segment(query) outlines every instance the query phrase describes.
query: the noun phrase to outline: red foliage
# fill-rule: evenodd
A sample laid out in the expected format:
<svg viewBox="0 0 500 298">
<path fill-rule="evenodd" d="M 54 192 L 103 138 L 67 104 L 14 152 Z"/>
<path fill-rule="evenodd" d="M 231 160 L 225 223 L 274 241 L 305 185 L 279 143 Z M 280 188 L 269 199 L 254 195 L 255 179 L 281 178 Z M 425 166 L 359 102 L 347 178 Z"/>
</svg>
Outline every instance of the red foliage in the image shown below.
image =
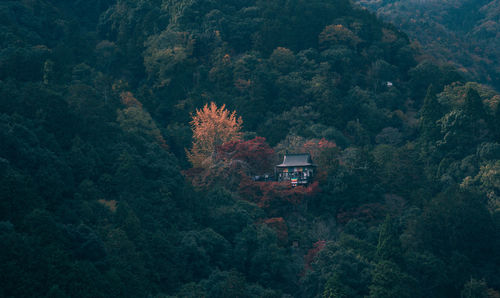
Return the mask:
<svg viewBox="0 0 500 298">
<path fill-rule="evenodd" d="M 263 194 L 262 189 L 262 183 L 259 183 L 254 181 L 247 176 L 243 176 L 241 180 L 239 186 L 239 192 L 242 197 L 249 201 L 256 203 L 258 203 Z"/>
<path fill-rule="evenodd" d="M 306 197 L 311 196 L 319 192 L 319 185 L 317 181 L 306 187 L 300 186 L 292 188 L 289 182 L 255 182 L 248 178 L 241 180 L 239 188 L 240 194 L 245 198 L 250 201 L 257 203 L 258 206 L 265 209 L 272 214 L 276 214 L 285 209 L 289 209 L 290 207 L 299 205 Z"/>
<path fill-rule="evenodd" d="M 310 270 L 312 269 L 311 265 L 318 253 L 325 247 L 326 243 L 326 241 L 322 240 L 320 240 L 313 244 L 313 248 L 309 249 L 308 253 L 306 254 L 304 258 L 305 262 L 305 270 Z"/>
<path fill-rule="evenodd" d="M 266 139 L 262 137 L 257 137 L 253 139 L 246 141 L 237 140 L 228 142 L 218 147 L 217 152 L 217 159 L 232 161 L 234 163 L 245 163 L 253 173 L 261 174 L 270 171 L 273 164 L 274 152 L 272 148 L 266 143 Z"/>
<path fill-rule="evenodd" d="M 292 188 L 289 182 L 274 182 L 270 183 L 264 183 L 261 188 L 263 195 L 259 203 L 262 207 L 268 208 L 272 206 L 274 202 L 284 202 L 288 203 L 292 205 L 298 205 L 302 202 L 305 197 L 315 195 L 319 190 L 319 186 L 318 182 L 315 182 L 309 186 L 299 186 Z"/>
<path fill-rule="evenodd" d="M 287 226 L 285 220 L 281 217 L 273 217 L 275 218 L 270 218 L 265 220 L 264 223 L 276 231 L 276 234 L 279 241 L 282 245 L 285 245 L 288 241 L 288 235 Z"/>
</svg>

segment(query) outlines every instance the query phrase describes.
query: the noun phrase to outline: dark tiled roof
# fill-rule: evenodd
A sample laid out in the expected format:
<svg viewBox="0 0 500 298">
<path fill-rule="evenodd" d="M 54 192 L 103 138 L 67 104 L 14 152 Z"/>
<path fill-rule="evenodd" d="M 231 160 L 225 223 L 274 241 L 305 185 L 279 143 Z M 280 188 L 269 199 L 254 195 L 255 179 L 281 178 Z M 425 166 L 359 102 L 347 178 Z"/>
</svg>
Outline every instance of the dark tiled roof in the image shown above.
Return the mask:
<svg viewBox="0 0 500 298">
<path fill-rule="evenodd" d="M 282 167 L 311 166 L 315 166 L 312 162 L 311 158 L 309 154 L 286 154 L 283 159 L 283 163 L 276 166 L 278 167 Z"/>
</svg>

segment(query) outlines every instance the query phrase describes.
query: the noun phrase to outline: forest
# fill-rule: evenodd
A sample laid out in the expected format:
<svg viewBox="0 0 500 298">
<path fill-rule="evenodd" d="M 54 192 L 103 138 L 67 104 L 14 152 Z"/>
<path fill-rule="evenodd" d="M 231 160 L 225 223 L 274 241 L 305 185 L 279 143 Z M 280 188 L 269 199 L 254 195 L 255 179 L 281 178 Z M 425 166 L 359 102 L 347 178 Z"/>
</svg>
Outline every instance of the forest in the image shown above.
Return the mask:
<svg viewBox="0 0 500 298">
<path fill-rule="evenodd" d="M 483 74 L 498 70 L 498 58 L 480 59 L 469 51 L 432 54 L 397 28 L 351 0 L 72 0 L 3 0 L 0 5 L 0 297 L 484 297 L 500 297 L 500 97 L 497 78 L 469 74 L 473 70 Z M 318 169 L 311 185 L 293 187 L 287 182 L 252 180 L 257 175 L 271 174 L 286 153 L 309 153 Z M 494 37 L 480 34 L 469 42 L 481 52 Z M 476 61 L 464 72 L 454 58 L 464 56 Z M 487 23 L 498 26 L 498 10 Z"/>
<path fill-rule="evenodd" d="M 399 29 L 408 33 L 416 47 L 422 48 L 428 58 L 438 61 L 445 61 L 455 66 L 463 75 L 467 79 L 481 82 L 493 86 L 496 90 L 500 90 L 500 70 L 498 66 L 500 59 L 500 27 L 499 23 L 500 7 L 500 0 L 443 0 L 439 1 L 429 0 L 357 0 L 358 3 L 372 10 L 385 20 L 394 23 Z"/>
</svg>

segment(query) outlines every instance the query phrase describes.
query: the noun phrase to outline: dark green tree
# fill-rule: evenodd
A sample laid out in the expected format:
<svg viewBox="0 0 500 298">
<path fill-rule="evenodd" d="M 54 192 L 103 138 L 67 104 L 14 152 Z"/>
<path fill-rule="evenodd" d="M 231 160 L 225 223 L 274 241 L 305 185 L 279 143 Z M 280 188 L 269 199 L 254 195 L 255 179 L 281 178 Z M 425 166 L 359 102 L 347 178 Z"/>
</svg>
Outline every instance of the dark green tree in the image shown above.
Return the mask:
<svg viewBox="0 0 500 298">
<path fill-rule="evenodd" d="M 344 285 L 340 279 L 339 275 L 335 272 L 332 277 L 329 278 L 325 286 L 322 297 L 325 298 L 343 298 L 352 297 L 353 291 Z"/>
<path fill-rule="evenodd" d="M 427 90 L 427 94 L 424 101 L 420 114 L 420 123 L 421 137 L 424 141 L 429 142 L 435 141 L 439 138 L 440 134 L 440 128 L 437 122 L 442 116 L 442 109 L 441 105 L 437 100 L 436 96 L 436 92 L 432 84 L 431 84 Z"/>
<path fill-rule="evenodd" d="M 385 260 L 392 261 L 397 263 L 401 261 L 402 256 L 402 252 L 401 243 L 399 239 L 399 235 L 400 235 L 398 226 L 394 219 L 389 215 L 387 215 L 384 222 L 380 226 L 379 238 L 376 251 L 376 257 L 380 260 Z"/>
<path fill-rule="evenodd" d="M 488 288 L 486 282 L 483 280 L 479 280 L 472 278 L 464 285 L 464 286 L 460 294 L 460 298 L 486 298 L 491 297 L 488 292 Z"/>
<path fill-rule="evenodd" d="M 482 100 L 479 94 L 476 89 L 470 87 L 467 91 L 464 102 L 464 111 L 470 116 L 472 120 L 478 120 L 484 118 L 485 114 L 484 107 Z"/>
<path fill-rule="evenodd" d="M 370 297 L 377 298 L 396 298 L 415 297 L 416 295 L 414 284 L 414 280 L 400 269 L 398 265 L 390 261 L 381 260 L 375 267 L 372 273 L 372 282 L 370 286 Z"/>
</svg>

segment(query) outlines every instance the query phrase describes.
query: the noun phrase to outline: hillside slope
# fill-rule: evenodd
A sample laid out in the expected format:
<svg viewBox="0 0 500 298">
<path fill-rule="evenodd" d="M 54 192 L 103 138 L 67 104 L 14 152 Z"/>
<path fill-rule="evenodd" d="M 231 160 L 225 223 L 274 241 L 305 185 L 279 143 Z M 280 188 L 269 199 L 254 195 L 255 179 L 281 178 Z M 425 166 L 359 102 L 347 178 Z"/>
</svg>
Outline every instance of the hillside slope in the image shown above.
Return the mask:
<svg viewBox="0 0 500 298">
<path fill-rule="evenodd" d="M 0 2 L 0 231 L 0 296 L 5 297 L 404 297 L 444 297 L 497 295 L 500 288 L 500 163 L 499 94 L 484 85 L 467 82 L 454 67 L 425 61 L 403 33 L 347 0 L 206 1 L 198 0 L 128 0 L 60 1 L 33 0 Z M 193 143 L 192 118 L 209 102 L 239 115 L 237 138 L 224 144 L 212 144 L 208 162 L 193 163 L 186 155 Z M 311 186 L 293 188 L 287 183 L 253 181 L 249 175 L 269 171 L 285 152 L 310 152 L 319 170 Z"/>
<path fill-rule="evenodd" d="M 394 24 L 401 30 L 405 32 L 422 47 L 423 51 L 438 61 L 451 63 L 457 67 L 468 79 L 490 85 L 500 90 L 500 71 L 499 67 L 500 57 L 499 45 L 500 19 L 500 2 L 496 0 L 427 1 L 380 1 L 362 0 L 357 2 L 378 14 L 381 18 Z"/>
</svg>

